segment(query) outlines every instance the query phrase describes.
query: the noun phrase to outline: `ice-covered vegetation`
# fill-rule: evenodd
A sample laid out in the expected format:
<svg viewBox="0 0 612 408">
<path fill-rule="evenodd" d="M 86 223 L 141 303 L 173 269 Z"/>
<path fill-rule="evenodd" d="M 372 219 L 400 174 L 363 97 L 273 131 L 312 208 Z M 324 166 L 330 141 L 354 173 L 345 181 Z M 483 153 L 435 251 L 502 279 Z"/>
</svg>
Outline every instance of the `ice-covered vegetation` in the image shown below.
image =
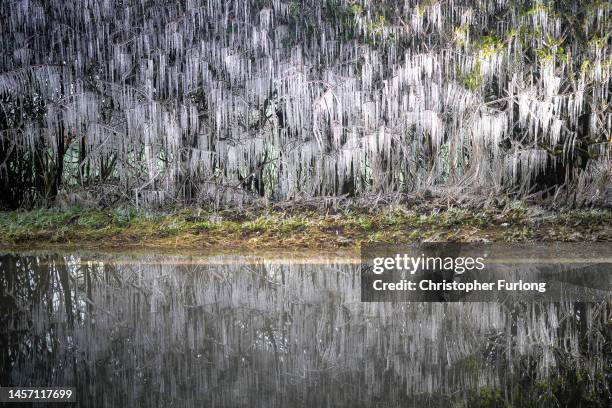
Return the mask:
<svg viewBox="0 0 612 408">
<path fill-rule="evenodd" d="M 413 191 L 434 186 L 454 186 L 471 192 L 526 194 L 541 192 L 580 204 L 600 202 L 612 177 L 610 92 L 611 56 L 611 3 L 602 0 L 536 1 L 478 0 L 469 1 L 273 0 L 49 0 L 8 0 L 0 3 L 0 185 L 2 206 L 11 207 L 49 203 L 63 190 L 88 189 L 95 200 L 128 201 L 142 206 L 172 202 L 228 204 L 260 197 L 273 201 L 329 196 Z"/>
</svg>

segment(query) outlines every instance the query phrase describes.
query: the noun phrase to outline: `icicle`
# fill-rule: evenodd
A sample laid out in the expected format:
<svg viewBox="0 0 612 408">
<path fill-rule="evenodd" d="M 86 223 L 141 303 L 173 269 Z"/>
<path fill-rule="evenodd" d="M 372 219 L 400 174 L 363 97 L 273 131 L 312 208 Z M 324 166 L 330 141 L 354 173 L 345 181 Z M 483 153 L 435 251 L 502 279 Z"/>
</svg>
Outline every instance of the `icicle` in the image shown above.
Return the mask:
<svg viewBox="0 0 612 408">
<path fill-rule="evenodd" d="M 567 164 L 584 136 L 595 140 L 593 163 L 584 179 L 595 185 L 603 179 L 595 173 L 609 158 L 602 135 L 609 133 L 611 117 L 605 113 L 610 99 L 610 45 L 605 40 L 611 11 L 604 2 L 585 11 L 584 28 L 589 43 L 571 35 L 562 38 L 563 17 L 556 14 L 550 2 L 537 1 L 528 9 L 506 0 L 480 1 L 477 6 L 454 2 L 399 2 L 396 10 L 371 1 L 339 2 L 333 14 L 326 2 L 310 2 L 303 6 L 281 0 L 224 2 L 217 0 L 187 0 L 184 4 L 144 5 L 139 2 L 67 0 L 63 2 L 11 1 L 0 4 L 0 15 L 5 22 L 0 29 L 0 97 L 5 105 L 14 108 L 16 129 L 2 129 L 2 142 L 11 141 L 21 153 L 46 145 L 57 155 L 62 138 L 75 149 L 74 138 L 84 137 L 92 174 L 100 174 L 100 163 L 113 155 L 118 170 L 113 172 L 113 182 L 140 191 L 160 191 L 180 201 L 184 185 L 193 185 L 215 203 L 246 196 L 228 191 L 246 174 L 259 171 L 269 145 L 278 150 L 279 166 L 266 166 L 276 199 L 338 194 L 351 179 L 361 193 L 417 188 L 428 183 L 499 184 L 501 179 L 519 182 L 542 171 L 546 161 L 542 149 L 562 150 Z M 39 116 L 21 115 L 20 106 L 40 101 Z M 486 30 L 494 40 L 490 45 L 481 35 Z M 581 60 L 579 70 L 565 59 Z M 140 197 L 141 202 L 157 203 L 159 199 Z M 589 126 L 581 126 L 589 114 Z"/>
</svg>

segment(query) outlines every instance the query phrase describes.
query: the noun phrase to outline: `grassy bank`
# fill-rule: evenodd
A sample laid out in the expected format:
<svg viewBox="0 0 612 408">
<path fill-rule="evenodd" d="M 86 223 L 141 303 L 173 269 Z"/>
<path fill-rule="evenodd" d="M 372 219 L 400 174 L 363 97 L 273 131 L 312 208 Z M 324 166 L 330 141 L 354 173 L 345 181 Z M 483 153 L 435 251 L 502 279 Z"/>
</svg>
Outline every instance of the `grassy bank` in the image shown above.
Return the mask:
<svg viewBox="0 0 612 408">
<path fill-rule="evenodd" d="M 357 247 L 362 243 L 378 242 L 401 243 L 424 241 L 499 242 L 584 241 L 612 241 L 612 212 L 608 210 L 585 210 L 560 213 L 549 213 L 534 208 L 516 207 L 503 210 L 464 210 L 458 209 L 413 211 L 400 207 L 385 208 L 370 212 L 359 210 L 338 213 L 315 211 L 225 211 L 210 213 L 195 209 L 184 209 L 162 212 L 155 212 L 125 208 L 102 210 L 73 208 L 67 210 L 43 209 L 24 212 L 0 212 L 0 246 L 17 246 L 69 245 L 91 247 L 163 246 L 170 247 L 325 248 Z"/>
</svg>

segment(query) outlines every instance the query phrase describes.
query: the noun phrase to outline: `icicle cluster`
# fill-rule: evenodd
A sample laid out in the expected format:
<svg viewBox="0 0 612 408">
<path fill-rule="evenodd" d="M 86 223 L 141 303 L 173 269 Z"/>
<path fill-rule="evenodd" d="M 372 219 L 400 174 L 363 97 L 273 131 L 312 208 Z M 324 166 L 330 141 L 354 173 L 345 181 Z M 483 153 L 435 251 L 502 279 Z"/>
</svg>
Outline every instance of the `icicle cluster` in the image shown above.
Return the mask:
<svg viewBox="0 0 612 408">
<path fill-rule="evenodd" d="M 7 178 L 10 152 L 50 151 L 61 168 L 64 185 L 114 181 L 141 204 L 163 203 L 169 199 L 226 202 L 254 194 L 277 200 L 370 192 L 407 191 L 434 184 L 472 185 L 528 192 L 553 180 L 556 186 L 571 183 L 580 171 L 600 170 L 579 177 L 597 184 L 610 172 L 610 75 L 612 70 L 610 40 L 610 4 L 597 1 L 445 1 L 253 0 L 232 1 L 214 0 L 160 1 L 114 0 L 15 0 L 1 3 L 0 94 L 5 112 L 0 135 L 0 175 Z"/>
</svg>

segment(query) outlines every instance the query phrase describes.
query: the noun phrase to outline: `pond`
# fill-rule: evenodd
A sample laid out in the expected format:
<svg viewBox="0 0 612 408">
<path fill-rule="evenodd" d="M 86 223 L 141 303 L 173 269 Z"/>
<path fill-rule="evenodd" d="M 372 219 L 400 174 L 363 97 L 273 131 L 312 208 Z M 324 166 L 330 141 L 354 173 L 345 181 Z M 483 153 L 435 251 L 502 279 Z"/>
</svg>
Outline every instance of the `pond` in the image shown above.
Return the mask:
<svg viewBox="0 0 612 408">
<path fill-rule="evenodd" d="M 608 404 L 610 375 L 612 332 L 609 300 L 589 303 L 568 300 L 555 302 L 476 302 L 470 303 L 360 302 L 360 259 L 350 255 L 328 256 L 295 255 L 253 256 L 230 254 L 212 256 L 35 251 L 0 253 L 0 377 L 2 386 L 75 386 L 80 407 L 315 407 L 404 406 L 459 406 L 476 398 L 513 401 L 518 405 L 543 387 L 552 391 L 538 394 L 543 407 L 561 397 L 551 388 L 555 378 L 564 380 L 569 390 L 566 398 L 592 398 L 599 404 Z"/>
</svg>

